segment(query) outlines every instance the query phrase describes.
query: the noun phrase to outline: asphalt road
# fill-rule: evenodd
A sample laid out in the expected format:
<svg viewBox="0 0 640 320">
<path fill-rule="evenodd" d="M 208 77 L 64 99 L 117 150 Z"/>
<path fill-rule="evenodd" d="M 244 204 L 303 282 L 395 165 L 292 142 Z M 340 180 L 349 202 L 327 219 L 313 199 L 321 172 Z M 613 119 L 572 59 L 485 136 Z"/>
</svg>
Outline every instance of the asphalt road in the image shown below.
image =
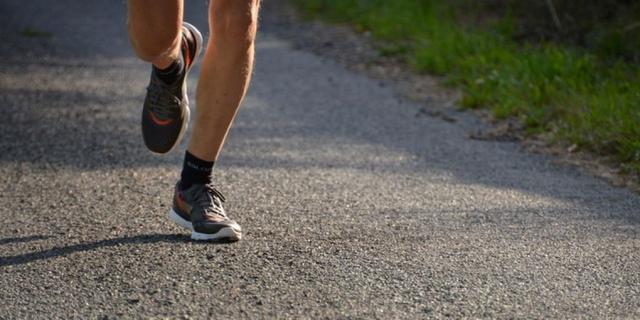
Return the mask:
<svg viewBox="0 0 640 320">
<path fill-rule="evenodd" d="M 216 180 L 228 198 L 227 211 L 244 226 L 244 240 L 234 244 L 195 244 L 165 217 L 185 145 L 163 158 L 146 152 L 140 135 L 139 114 L 150 67 L 136 60 L 128 46 L 124 1 L 102 0 L 0 0 L 0 200 L 0 318 L 135 318 L 140 317 L 245 318 L 407 318 L 447 317 L 502 318 L 640 318 L 640 197 L 569 167 L 554 164 L 552 158 L 525 153 L 517 143 L 469 140 L 466 136 L 483 125 L 468 114 L 458 114 L 456 123 L 416 115 L 422 106 L 403 99 L 391 86 L 350 71 L 335 62 L 295 48 L 280 37 L 265 17 L 257 46 L 255 78 L 216 170 Z M 186 17 L 206 31 L 205 1 L 189 0 Z M 264 13 L 269 15 L 276 0 L 266 0 Z M 191 89 L 198 74 L 191 73 Z"/>
</svg>

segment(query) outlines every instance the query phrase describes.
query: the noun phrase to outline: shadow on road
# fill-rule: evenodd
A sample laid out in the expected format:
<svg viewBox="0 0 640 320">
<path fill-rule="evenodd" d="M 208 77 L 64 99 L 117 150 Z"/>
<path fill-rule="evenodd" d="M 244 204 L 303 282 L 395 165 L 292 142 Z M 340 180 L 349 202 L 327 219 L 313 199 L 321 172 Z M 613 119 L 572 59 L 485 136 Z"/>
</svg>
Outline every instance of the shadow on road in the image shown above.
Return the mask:
<svg viewBox="0 0 640 320">
<path fill-rule="evenodd" d="M 75 253 L 95 250 L 107 247 L 112 247 L 127 244 L 133 244 L 137 245 L 159 243 L 187 243 L 191 241 L 188 236 L 180 234 L 148 234 L 146 235 L 141 235 L 101 240 L 94 242 L 84 243 L 62 247 L 56 247 L 46 250 L 18 255 L 5 257 L 0 257 L 0 267 L 23 264 L 35 261 L 50 259 Z M 37 236 L 32 237 L 0 239 L 0 244 L 31 241 L 45 239 L 49 237 Z M 225 244 L 221 242 L 215 243 L 213 244 Z"/>
<path fill-rule="evenodd" d="M 0 102 L 8 116 L 0 120 L 0 162 L 15 163 L 29 163 L 73 168 L 81 170 L 94 170 L 103 168 L 144 167 L 177 164 L 175 157 L 157 157 L 146 151 L 143 145 L 138 116 L 138 103 L 140 99 L 113 96 L 104 92 L 83 90 L 76 88 L 54 88 L 1 88 Z"/>
<path fill-rule="evenodd" d="M 33 241 L 44 240 L 51 238 L 50 236 L 35 235 L 33 236 L 19 237 L 15 237 L 0 239 L 0 245 L 3 245 L 17 243 L 29 242 Z"/>
</svg>

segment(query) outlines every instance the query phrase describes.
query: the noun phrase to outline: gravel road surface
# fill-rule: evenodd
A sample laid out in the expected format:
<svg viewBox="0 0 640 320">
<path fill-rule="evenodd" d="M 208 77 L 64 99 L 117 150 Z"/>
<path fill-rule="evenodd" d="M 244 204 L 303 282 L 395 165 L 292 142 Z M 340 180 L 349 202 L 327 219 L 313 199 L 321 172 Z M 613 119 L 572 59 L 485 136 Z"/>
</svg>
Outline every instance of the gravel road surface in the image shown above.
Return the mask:
<svg viewBox="0 0 640 320">
<path fill-rule="evenodd" d="M 468 133 L 483 127 L 480 121 L 465 113 L 456 114 L 456 123 L 421 115 L 421 105 L 405 100 L 390 85 L 349 70 L 334 61 L 293 47 L 269 22 L 278 1 L 266 0 L 254 80 L 216 170 L 216 180 L 227 197 L 227 211 L 244 226 L 244 240 L 234 244 L 191 243 L 187 234 L 167 220 L 172 188 L 179 172 L 184 144 L 166 157 L 147 153 L 141 138 L 138 118 L 150 67 L 134 58 L 126 34 L 126 2 L 109 0 L 0 0 L 0 111 L 0 318 L 245 318 L 547 318 L 640 318 L 640 197 L 569 167 L 555 164 L 550 157 L 525 153 L 517 143 L 469 140 Z M 206 2 L 189 0 L 186 9 L 187 19 L 206 31 Z M 189 79 L 192 93 L 198 73 L 197 67 Z"/>
</svg>

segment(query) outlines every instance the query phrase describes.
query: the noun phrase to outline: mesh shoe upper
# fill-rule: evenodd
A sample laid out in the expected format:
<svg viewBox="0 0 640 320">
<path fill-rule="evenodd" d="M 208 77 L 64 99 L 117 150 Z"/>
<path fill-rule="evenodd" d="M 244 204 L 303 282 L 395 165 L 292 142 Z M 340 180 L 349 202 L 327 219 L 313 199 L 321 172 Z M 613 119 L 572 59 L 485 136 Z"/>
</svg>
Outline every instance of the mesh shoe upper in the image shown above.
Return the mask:
<svg viewBox="0 0 640 320">
<path fill-rule="evenodd" d="M 142 133 L 145 144 L 152 151 L 158 153 L 165 153 L 171 150 L 178 142 L 185 130 L 189 120 L 189 105 L 186 87 L 186 79 L 188 72 L 191 68 L 195 59 L 198 55 L 202 44 L 202 37 L 195 27 L 185 23 L 182 34 L 182 48 L 181 52 L 185 70 L 181 73 L 174 83 L 168 84 L 159 78 L 154 67 L 152 72 L 142 112 Z"/>
<path fill-rule="evenodd" d="M 190 220 L 193 226 L 193 231 L 206 234 L 214 234 L 224 228 L 231 228 L 238 232 L 241 230 L 239 225 L 228 217 L 223 207 L 225 199 L 221 192 L 211 185 L 203 184 L 195 184 L 183 191 L 177 184 L 173 207 L 174 211 L 186 220 Z"/>
</svg>

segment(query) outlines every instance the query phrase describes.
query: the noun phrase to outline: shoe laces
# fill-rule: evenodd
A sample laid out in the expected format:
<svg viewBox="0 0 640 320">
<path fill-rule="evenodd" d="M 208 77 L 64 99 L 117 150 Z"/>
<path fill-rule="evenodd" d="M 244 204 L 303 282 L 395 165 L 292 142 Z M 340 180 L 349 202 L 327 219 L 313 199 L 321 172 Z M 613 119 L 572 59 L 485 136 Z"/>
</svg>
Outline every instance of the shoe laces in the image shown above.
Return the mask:
<svg viewBox="0 0 640 320">
<path fill-rule="evenodd" d="M 149 110 L 160 119 L 173 119 L 180 115 L 180 100 L 172 93 L 174 88 L 163 83 L 158 79 L 153 79 L 147 89 L 149 101 Z"/>
<path fill-rule="evenodd" d="M 226 217 L 225 211 L 222 205 L 226 200 L 223 194 L 211 184 L 206 184 L 202 188 L 198 188 L 194 195 L 194 201 L 197 205 L 201 207 L 205 213 L 211 213 Z"/>
</svg>

